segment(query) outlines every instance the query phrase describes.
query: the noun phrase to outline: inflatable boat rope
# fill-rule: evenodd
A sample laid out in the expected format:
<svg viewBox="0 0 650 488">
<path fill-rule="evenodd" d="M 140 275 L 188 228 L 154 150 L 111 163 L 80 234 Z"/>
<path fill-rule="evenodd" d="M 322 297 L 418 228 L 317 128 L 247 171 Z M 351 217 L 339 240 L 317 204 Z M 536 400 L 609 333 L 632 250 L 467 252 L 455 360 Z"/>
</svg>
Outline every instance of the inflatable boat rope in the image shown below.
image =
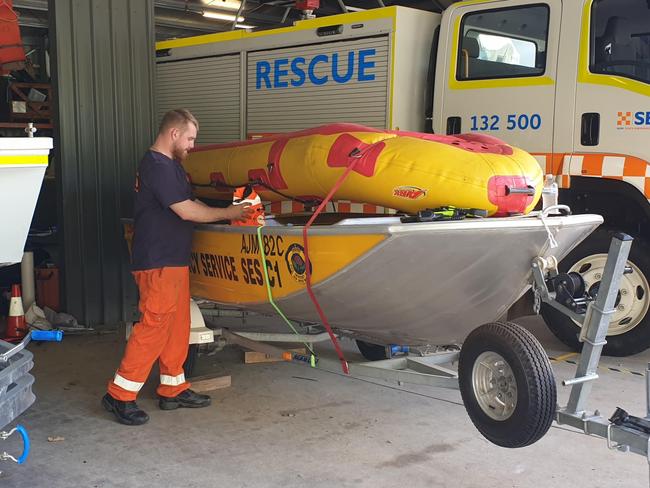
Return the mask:
<svg viewBox="0 0 650 488">
<path fill-rule="evenodd" d="M 308 200 L 297 197 L 293 197 L 278 190 L 271 185 L 265 182 L 261 179 L 257 178 L 258 179 L 251 179 L 246 182 L 241 184 L 233 185 L 218 181 L 214 181 L 208 184 L 191 183 L 191 186 L 199 188 L 224 188 L 234 190 L 238 188 L 249 186 L 252 187 L 260 186 L 271 192 L 276 194 L 286 199 L 286 200 L 295 201 L 306 206 L 312 206 L 320 203 L 323 200 Z M 268 207 L 274 202 L 268 202 L 264 204 L 264 207 Z"/>
</svg>

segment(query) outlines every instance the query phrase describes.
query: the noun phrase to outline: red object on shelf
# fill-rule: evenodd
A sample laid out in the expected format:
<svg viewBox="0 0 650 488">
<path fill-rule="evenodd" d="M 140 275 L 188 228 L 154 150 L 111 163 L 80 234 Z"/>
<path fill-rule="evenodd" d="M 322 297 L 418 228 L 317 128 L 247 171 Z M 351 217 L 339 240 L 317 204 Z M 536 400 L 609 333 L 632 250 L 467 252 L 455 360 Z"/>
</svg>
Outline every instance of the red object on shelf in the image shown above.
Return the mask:
<svg viewBox="0 0 650 488">
<path fill-rule="evenodd" d="M 314 10 L 319 8 L 320 6 L 320 0 L 296 0 L 296 4 L 295 5 L 296 9 L 303 10 Z"/>
<path fill-rule="evenodd" d="M 49 267 L 47 268 L 36 268 L 36 301 L 38 306 L 42 308 L 47 307 L 59 313 L 60 304 L 59 301 L 59 271 L 57 267 Z"/>
<path fill-rule="evenodd" d="M 6 71 L 24 69 L 25 55 L 18 22 L 18 16 L 13 7 L 13 0 L 0 0 L 0 68 Z"/>
</svg>

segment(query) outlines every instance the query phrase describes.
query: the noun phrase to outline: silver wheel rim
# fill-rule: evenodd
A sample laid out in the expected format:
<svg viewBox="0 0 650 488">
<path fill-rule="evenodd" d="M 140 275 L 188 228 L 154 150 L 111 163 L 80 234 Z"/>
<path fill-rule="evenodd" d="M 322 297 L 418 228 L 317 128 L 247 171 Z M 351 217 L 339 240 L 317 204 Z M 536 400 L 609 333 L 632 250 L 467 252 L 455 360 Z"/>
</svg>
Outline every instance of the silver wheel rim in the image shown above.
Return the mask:
<svg viewBox="0 0 650 488">
<path fill-rule="evenodd" d="M 479 405 L 483 412 L 491 418 L 498 421 L 507 420 L 513 413 L 517 404 L 517 384 L 512 369 L 505 359 L 497 353 L 491 351 L 487 351 L 478 356 L 474 364 L 472 372 L 472 385 L 474 394 Z"/>
<path fill-rule="evenodd" d="M 627 265 L 634 271 L 630 274 L 625 274 L 621 279 L 619 300 L 611 319 L 607 336 L 613 336 L 620 335 L 628 332 L 636 327 L 646 315 L 650 306 L 650 286 L 645 276 L 634 263 L 627 261 Z M 570 268 L 568 272 L 576 272 L 582 275 L 587 290 L 601 281 L 605 265 L 607 254 L 594 254 L 581 259 Z M 579 328 L 581 325 L 574 321 Z"/>
</svg>

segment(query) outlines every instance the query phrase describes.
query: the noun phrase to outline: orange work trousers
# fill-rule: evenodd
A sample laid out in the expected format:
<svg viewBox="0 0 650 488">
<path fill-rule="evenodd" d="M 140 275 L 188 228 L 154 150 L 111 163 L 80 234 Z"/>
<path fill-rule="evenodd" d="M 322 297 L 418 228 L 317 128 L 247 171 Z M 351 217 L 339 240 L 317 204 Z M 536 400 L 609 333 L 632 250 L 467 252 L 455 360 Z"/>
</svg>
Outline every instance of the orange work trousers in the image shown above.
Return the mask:
<svg viewBox="0 0 650 488">
<path fill-rule="evenodd" d="M 141 319 L 133 328 L 126 347 L 125 353 L 115 377 L 109 382 L 108 393 L 114 398 L 121 401 L 134 401 L 147 378 L 156 359 L 159 361 L 160 383 L 156 393 L 163 397 L 174 397 L 191 386 L 185 379 L 183 368 L 188 349 L 190 326 L 190 310 L 189 267 L 167 267 L 133 272 L 140 294 L 139 307 L 141 314 Z"/>
</svg>

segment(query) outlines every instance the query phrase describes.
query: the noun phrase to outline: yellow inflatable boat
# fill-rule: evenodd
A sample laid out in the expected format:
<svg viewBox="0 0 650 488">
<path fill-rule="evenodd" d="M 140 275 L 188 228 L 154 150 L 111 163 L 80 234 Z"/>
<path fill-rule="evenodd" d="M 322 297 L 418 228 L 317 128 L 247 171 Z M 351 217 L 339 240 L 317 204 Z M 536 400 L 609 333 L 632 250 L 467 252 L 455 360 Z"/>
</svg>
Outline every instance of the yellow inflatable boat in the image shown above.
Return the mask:
<svg viewBox="0 0 650 488">
<path fill-rule="evenodd" d="M 451 205 L 455 207 L 485 209 L 489 215 L 500 216 L 529 213 L 540 199 L 543 183 L 543 173 L 538 163 L 531 155 L 490 136 L 475 134 L 450 136 L 376 129 L 350 124 L 334 124 L 297 132 L 277 135 L 256 140 L 199 147 L 192 152 L 184 163 L 198 197 L 228 200 L 232 198 L 232 187 L 257 182 L 255 189 L 263 200 L 275 201 L 293 198 L 300 200 L 322 200 L 332 190 L 343 173 L 348 169 L 349 175 L 336 190 L 333 199 L 372 204 L 411 213 L 425 209 Z"/>
</svg>

